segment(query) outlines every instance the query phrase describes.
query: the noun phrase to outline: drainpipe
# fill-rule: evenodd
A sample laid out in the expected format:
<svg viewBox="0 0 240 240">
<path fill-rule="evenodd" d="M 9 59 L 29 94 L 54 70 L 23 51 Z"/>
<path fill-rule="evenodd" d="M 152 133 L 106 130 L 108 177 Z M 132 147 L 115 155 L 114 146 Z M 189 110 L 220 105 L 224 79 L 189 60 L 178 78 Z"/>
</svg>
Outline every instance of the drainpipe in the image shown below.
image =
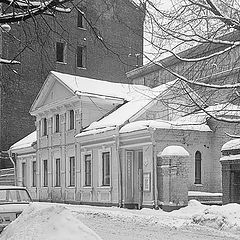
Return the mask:
<svg viewBox="0 0 240 240">
<path fill-rule="evenodd" d="M 149 127 L 149 129 L 148 129 L 151 136 L 152 146 L 152 153 L 153 165 L 152 163 L 153 169 L 152 168 L 153 172 L 153 193 L 152 197 L 153 201 L 153 207 L 154 209 L 158 209 L 158 197 L 157 180 L 157 161 L 156 146 L 156 142 L 154 138 L 154 134 L 155 130 L 154 128 Z"/>
<path fill-rule="evenodd" d="M 14 171 L 14 185 L 16 186 L 17 185 L 16 176 L 16 164 L 12 157 L 11 150 L 9 150 L 5 152 L 8 153 L 9 158 L 13 165 Z"/>
<path fill-rule="evenodd" d="M 116 154 L 118 166 L 118 199 L 119 207 L 122 207 L 122 199 L 123 201 L 122 196 L 122 170 L 120 154 L 120 149 L 119 145 L 120 147 L 119 131 L 119 127 L 117 127 L 116 130 L 116 135 L 114 135 L 115 139 Z"/>
</svg>

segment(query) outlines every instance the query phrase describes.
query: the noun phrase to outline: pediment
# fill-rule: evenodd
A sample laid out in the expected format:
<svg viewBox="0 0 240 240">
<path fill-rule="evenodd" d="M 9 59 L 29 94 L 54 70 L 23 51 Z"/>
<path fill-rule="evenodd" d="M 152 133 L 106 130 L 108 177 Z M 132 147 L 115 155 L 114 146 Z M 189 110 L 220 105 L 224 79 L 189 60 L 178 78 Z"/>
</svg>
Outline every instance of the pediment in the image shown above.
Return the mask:
<svg viewBox="0 0 240 240">
<path fill-rule="evenodd" d="M 56 102 L 61 102 L 61 100 L 67 99 L 72 97 L 74 96 L 74 92 L 61 82 L 54 74 L 50 73 L 45 81 L 34 102 L 31 108 L 30 113 L 34 113 L 37 110 L 45 106 L 50 105 Z"/>
</svg>

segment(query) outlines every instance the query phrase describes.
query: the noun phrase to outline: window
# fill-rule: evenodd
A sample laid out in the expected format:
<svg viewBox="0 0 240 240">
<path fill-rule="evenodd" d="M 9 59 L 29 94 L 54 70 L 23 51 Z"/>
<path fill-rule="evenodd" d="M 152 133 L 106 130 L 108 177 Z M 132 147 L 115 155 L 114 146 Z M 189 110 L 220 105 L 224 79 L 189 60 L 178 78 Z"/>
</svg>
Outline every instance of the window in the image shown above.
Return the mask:
<svg viewBox="0 0 240 240">
<path fill-rule="evenodd" d="M 87 155 L 85 155 L 85 186 L 91 186 L 91 155 L 89 154 Z"/>
<path fill-rule="evenodd" d="M 77 27 L 82 28 L 84 28 L 84 22 L 85 24 L 84 19 L 84 13 L 82 11 L 78 11 L 77 22 Z"/>
<path fill-rule="evenodd" d="M 201 154 L 198 150 L 195 154 L 195 184 L 201 184 Z"/>
<path fill-rule="evenodd" d="M 60 121 L 59 114 L 56 114 L 55 117 L 55 131 L 56 133 L 60 131 Z"/>
<path fill-rule="evenodd" d="M 69 171 L 70 169 L 70 173 L 69 175 L 70 179 L 69 186 L 74 186 L 75 184 L 75 157 L 70 157 L 70 166 L 68 167 L 70 167 Z"/>
<path fill-rule="evenodd" d="M 32 186 L 35 187 L 36 187 L 36 161 L 33 161 L 32 164 Z"/>
<path fill-rule="evenodd" d="M 110 186 L 110 152 L 103 152 L 102 155 L 102 185 L 105 186 Z"/>
<path fill-rule="evenodd" d="M 47 119 L 45 118 L 44 117 L 42 126 L 43 128 L 43 134 L 41 135 L 46 136 L 47 134 Z"/>
<path fill-rule="evenodd" d="M 46 186 L 44 187 L 48 186 L 48 171 L 47 160 L 43 160 L 43 186 Z"/>
<path fill-rule="evenodd" d="M 65 43 L 61 42 L 57 42 L 56 45 L 56 61 L 59 62 L 64 63 L 65 61 Z"/>
<path fill-rule="evenodd" d="M 76 58 L 77 63 L 77 67 L 84 68 L 86 67 L 86 47 L 82 46 L 77 46 L 77 60 Z"/>
<path fill-rule="evenodd" d="M 25 186 L 26 186 L 26 163 L 22 163 L 22 185 Z"/>
<path fill-rule="evenodd" d="M 60 158 L 58 158 L 54 161 L 56 161 L 55 164 L 55 186 L 58 187 L 60 186 L 60 172 L 61 174 L 60 169 Z"/>
<path fill-rule="evenodd" d="M 69 130 L 70 130 L 74 129 L 75 125 L 74 122 L 75 124 L 74 114 L 74 110 L 70 110 L 69 113 Z"/>
</svg>

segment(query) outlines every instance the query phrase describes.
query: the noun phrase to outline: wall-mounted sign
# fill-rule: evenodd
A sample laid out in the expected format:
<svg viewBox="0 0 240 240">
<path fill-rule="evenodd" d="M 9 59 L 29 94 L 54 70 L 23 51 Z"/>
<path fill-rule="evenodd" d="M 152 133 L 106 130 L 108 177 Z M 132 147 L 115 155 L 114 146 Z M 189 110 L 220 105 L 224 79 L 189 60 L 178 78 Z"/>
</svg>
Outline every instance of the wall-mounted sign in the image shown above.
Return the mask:
<svg viewBox="0 0 240 240">
<path fill-rule="evenodd" d="M 151 191 L 151 173 L 143 173 L 143 191 Z"/>
</svg>

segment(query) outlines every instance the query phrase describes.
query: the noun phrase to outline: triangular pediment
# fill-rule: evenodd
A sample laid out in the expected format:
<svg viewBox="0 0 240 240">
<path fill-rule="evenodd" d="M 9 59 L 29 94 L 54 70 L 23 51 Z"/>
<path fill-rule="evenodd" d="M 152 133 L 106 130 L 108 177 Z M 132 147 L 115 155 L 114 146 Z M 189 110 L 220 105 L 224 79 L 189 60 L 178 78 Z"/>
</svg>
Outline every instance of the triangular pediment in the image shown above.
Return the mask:
<svg viewBox="0 0 240 240">
<path fill-rule="evenodd" d="M 61 80 L 54 75 L 55 74 L 50 73 L 44 83 L 35 100 L 31 108 L 30 113 L 32 113 L 41 108 L 48 105 L 54 104 L 55 102 L 59 102 L 62 100 L 73 97 L 74 96 L 74 92 L 61 82 Z"/>
</svg>

